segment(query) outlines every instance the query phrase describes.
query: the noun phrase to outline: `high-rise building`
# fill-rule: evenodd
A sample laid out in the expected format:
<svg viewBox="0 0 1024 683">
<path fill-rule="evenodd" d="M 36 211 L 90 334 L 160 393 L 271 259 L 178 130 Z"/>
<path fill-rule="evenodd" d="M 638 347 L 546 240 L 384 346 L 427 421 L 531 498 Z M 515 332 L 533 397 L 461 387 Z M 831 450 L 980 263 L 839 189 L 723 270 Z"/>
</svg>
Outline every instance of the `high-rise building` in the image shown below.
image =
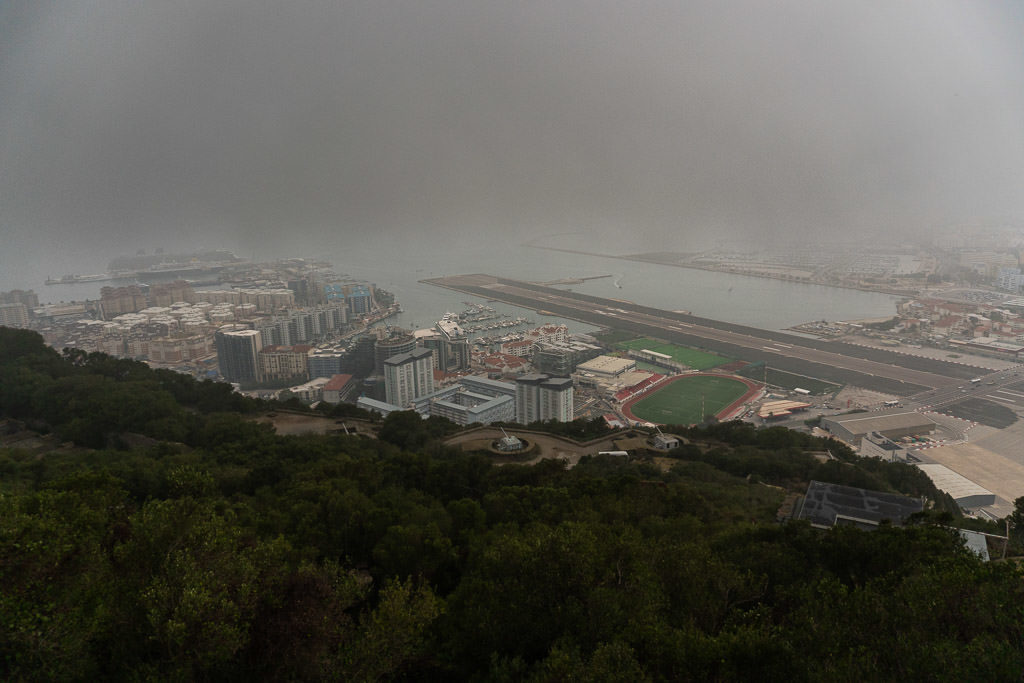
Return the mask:
<svg viewBox="0 0 1024 683">
<path fill-rule="evenodd" d="M 468 335 L 459 323 L 457 318 L 451 314 L 446 314 L 435 326 L 441 338 L 441 342 L 438 351 L 438 369 L 444 372 L 452 372 L 469 369 L 471 356 Z"/>
<path fill-rule="evenodd" d="M 347 367 L 346 360 L 347 355 L 344 351 L 333 349 L 315 349 L 307 355 L 307 370 L 309 378 L 324 377 L 333 377 L 334 375 L 343 374 L 343 368 Z"/>
<path fill-rule="evenodd" d="M 376 338 L 368 333 L 356 338 L 346 359 L 346 363 L 342 365 L 342 372 L 352 374 L 358 377 L 364 377 L 374 372 L 374 355 Z"/>
<path fill-rule="evenodd" d="M 145 292 L 137 285 L 130 285 L 125 287 L 113 287 L 105 286 L 101 288 L 101 297 L 100 304 L 103 318 L 107 321 L 120 314 L 139 312 L 148 306 Z"/>
<path fill-rule="evenodd" d="M 541 404 L 540 393 L 540 385 L 548 376 L 532 373 L 516 378 L 516 406 L 515 413 L 517 422 L 524 425 L 540 420 L 540 408 Z"/>
<path fill-rule="evenodd" d="M 390 357 L 384 361 L 385 393 L 387 402 L 405 409 L 414 399 L 434 392 L 432 352 L 427 349 L 419 348 L 407 353 Z"/>
<path fill-rule="evenodd" d="M 258 354 L 261 381 L 274 380 L 291 380 L 308 378 L 307 358 L 313 347 L 306 345 L 283 346 L 279 345 L 269 345 L 263 347 Z"/>
<path fill-rule="evenodd" d="M 393 356 L 409 353 L 417 348 L 415 337 L 402 329 L 394 328 L 389 330 L 386 337 L 377 338 L 374 350 L 374 370 L 376 374 L 384 374 L 384 361 Z"/>
<path fill-rule="evenodd" d="M 571 378 L 555 378 L 542 374 L 528 374 L 516 379 L 516 421 L 523 424 L 539 421 L 554 420 L 561 422 L 571 421 L 573 417 L 573 384 Z"/>
<path fill-rule="evenodd" d="M 28 327 L 28 312 L 26 306 L 22 303 L 5 303 L 0 305 L 0 326 L 16 328 L 24 328 Z"/>
<path fill-rule="evenodd" d="M 129 337 L 128 342 L 130 355 L 134 356 L 145 355 L 153 362 L 172 364 L 186 362 L 207 356 L 215 351 L 215 343 L 213 337 L 207 333 L 175 333 L 168 336 L 154 338 L 142 337 L 135 339 Z"/>
<path fill-rule="evenodd" d="M 354 316 L 369 313 L 373 308 L 372 288 L 361 284 L 357 284 L 349 287 L 346 293 L 346 301 L 348 305 L 349 312 Z"/>
<path fill-rule="evenodd" d="M 560 378 L 550 378 L 541 384 L 541 399 L 543 403 L 541 410 L 542 420 L 555 420 L 559 422 L 567 422 L 572 421 L 574 412 L 573 391 L 573 382 L 571 378 L 564 377 Z"/>
<path fill-rule="evenodd" d="M 373 291 L 375 286 L 349 282 L 341 283 L 326 283 L 323 288 L 325 298 L 329 302 L 344 302 L 350 315 L 354 317 L 370 312 L 374 305 Z"/>
<path fill-rule="evenodd" d="M 557 376 L 566 376 L 574 372 L 579 364 L 601 355 L 602 351 L 600 346 L 571 340 L 567 341 L 542 342 L 535 344 L 532 360 L 534 368 L 539 372 Z"/>
<path fill-rule="evenodd" d="M 230 382 L 245 383 L 252 383 L 260 381 L 258 353 L 262 346 L 260 334 L 257 330 L 252 330 L 236 325 L 222 327 L 216 331 L 215 338 L 219 366 L 221 375 Z"/>
<path fill-rule="evenodd" d="M 181 280 L 168 283 L 152 284 L 149 289 L 149 302 L 151 306 L 168 307 L 177 302 L 192 302 L 194 298 L 194 292 L 192 287 L 187 281 Z"/>
<path fill-rule="evenodd" d="M 39 306 L 38 295 L 32 290 L 24 290 L 17 289 L 0 293 L 0 304 L 19 303 L 23 304 L 30 310 Z"/>
<path fill-rule="evenodd" d="M 307 306 L 319 304 L 325 302 L 326 298 L 315 275 L 304 275 L 286 281 L 287 286 L 294 294 L 296 304 Z"/>
<path fill-rule="evenodd" d="M 308 308 L 288 310 L 268 318 L 262 319 L 255 323 L 255 329 L 259 329 L 265 344 L 292 345 L 316 340 L 343 328 L 347 321 L 347 311 L 341 303 L 335 303 Z"/>
</svg>

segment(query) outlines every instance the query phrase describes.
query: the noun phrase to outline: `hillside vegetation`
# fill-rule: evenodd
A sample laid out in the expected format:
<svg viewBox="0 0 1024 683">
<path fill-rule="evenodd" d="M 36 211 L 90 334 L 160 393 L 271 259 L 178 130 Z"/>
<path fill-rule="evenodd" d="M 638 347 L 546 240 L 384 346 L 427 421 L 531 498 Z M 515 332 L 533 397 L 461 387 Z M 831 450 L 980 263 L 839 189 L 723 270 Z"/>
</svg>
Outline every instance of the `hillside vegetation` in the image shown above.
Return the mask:
<svg viewBox="0 0 1024 683">
<path fill-rule="evenodd" d="M 281 436 L 249 417 L 268 407 L 231 393 L 230 388 L 100 355 L 48 350 L 34 333 L 0 328 L 0 410 L 10 429 L 25 428 L 75 444 L 55 451 L 0 449 L 0 673 L 12 680 L 353 680 L 622 681 L 962 679 L 1017 680 L 1024 669 L 1024 577 L 1016 562 L 981 563 L 944 526 L 957 521 L 955 509 L 915 468 L 861 460 L 838 444 L 777 428 L 760 430 L 732 423 L 694 430 L 676 429 L 692 442 L 671 453 L 672 468 L 595 456 L 568 470 L 561 461 L 497 467 L 482 455 L 450 450 L 436 439 L 452 426 L 414 422 L 398 412 L 381 423 L 381 439 L 352 436 Z M 932 510 L 904 528 L 814 530 L 804 523 L 775 522 L 786 492 L 800 490 L 812 478 L 931 498 Z M 824 463 L 810 452 L 829 449 L 836 459 Z"/>
</svg>

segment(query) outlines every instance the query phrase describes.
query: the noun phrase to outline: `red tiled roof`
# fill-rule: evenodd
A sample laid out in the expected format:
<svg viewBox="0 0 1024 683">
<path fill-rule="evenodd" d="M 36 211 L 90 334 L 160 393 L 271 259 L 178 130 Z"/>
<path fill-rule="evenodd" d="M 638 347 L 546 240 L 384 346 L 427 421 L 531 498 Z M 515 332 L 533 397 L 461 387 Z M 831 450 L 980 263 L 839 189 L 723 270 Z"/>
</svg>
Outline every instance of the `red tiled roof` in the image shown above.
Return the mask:
<svg viewBox="0 0 1024 683">
<path fill-rule="evenodd" d="M 338 391 L 345 387 L 352 378 L 352 375 L 348 374 L 338 374 L 332 376 L 328 382 L 323 388 L 324 391 Z"/>
</svg>

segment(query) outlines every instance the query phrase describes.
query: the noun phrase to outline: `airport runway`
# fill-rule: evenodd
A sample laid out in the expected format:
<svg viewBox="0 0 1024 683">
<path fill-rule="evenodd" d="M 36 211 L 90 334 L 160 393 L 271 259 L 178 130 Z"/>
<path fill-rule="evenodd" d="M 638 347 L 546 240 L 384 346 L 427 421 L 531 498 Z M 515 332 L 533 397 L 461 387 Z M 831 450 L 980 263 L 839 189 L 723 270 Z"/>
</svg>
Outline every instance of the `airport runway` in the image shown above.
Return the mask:
<svg viewBox="0 0 1024 683">
<path fill-rule="evenodd" d="M 639 305 L 634 303 L 591 296 L 530 283 L 481 274 L 474 274 L 423 280 L 427 283 L 482 297 L 554 314 L 596 325 L 653 336 L 689 346 L 702 348 L 751 362 L 764 361 L 773 368 L 843 384 L 850 384 L 903 397 L 929 389 L 948 387 L 989 371 L 939 360 L 902 355 L 885 350 L 801 337 L 781 332 L 763 330 Z"/>
</svg>

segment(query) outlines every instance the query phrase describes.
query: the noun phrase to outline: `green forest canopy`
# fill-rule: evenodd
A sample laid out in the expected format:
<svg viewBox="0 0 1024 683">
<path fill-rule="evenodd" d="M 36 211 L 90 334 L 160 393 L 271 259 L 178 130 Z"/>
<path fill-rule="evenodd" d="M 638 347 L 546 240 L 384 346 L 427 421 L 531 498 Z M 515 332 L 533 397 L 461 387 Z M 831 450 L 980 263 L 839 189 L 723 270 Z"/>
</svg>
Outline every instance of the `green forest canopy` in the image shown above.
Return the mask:
<svg viewBox="0 0 1024 683">
<path fill-rule="evenodd" d="M 691 442 L 671 453 L 672 468 L 591 456 L 569 470 L 561 461 L 495 467 L 487 457 L 446 448 L 434 437 L 449 430 L 437 424 L 408 442 L 404 416 L 384 420 L 381 440 L 352 436 L 280 436 L 248 416 L 267 407 L 216 385 L 106 356 L 48 349 L 34 333 L 0 328 L 0 415 L 76 445 L 43 453 L 14 447 L 0 450 L 0 663 L 5 678 L 31 680 L 87 679 L 630 680 L 1017 679 L 1024 668 L 1023 578 L 1017 561 L 982 563 L 947 528 L 957 513 L 916 468 L 859 459 L 841 445 L 787 430 L 730 423 L 699 429 L 672 428 Z M 934 510 L 909 526 L 818 531 L 803 523 L 778 524 L 774 516 L 787 491 L 800 491 L 811 478 L 931 498 Z M 810 453 L 827 448 L 839 459 L 822 462 Z"/>
</svg>

